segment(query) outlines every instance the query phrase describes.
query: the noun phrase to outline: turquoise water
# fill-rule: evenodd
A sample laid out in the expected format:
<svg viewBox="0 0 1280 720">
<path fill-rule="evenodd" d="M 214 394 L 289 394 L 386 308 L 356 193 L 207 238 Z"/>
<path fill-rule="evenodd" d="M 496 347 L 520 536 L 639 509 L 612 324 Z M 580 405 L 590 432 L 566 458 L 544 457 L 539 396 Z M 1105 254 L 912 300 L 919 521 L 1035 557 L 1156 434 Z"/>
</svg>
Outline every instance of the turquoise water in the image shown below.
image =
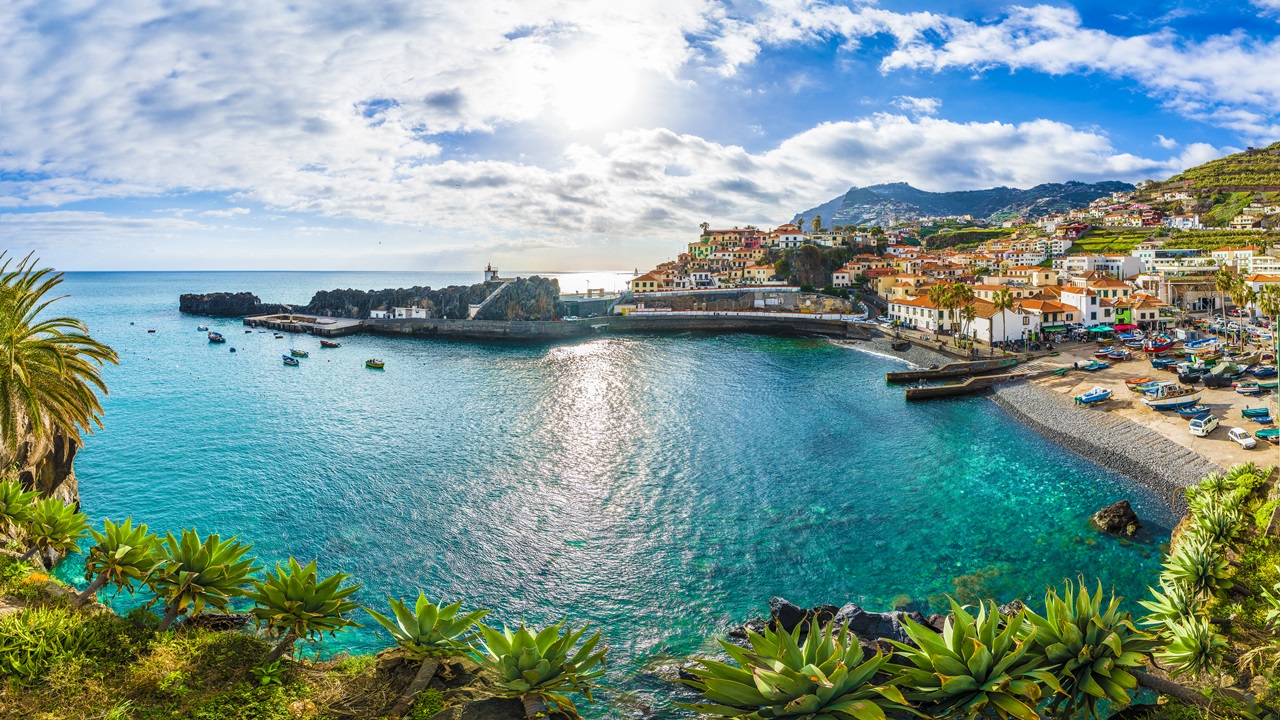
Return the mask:
<svg viewBox="0 0 1280 720">
<path fill-rule="evenodd" d="M 908 602 L 926 612 L 947 592 L 976 591 L 1000 598 L 1035 597 L 1065 576 L 1085 574 L 1133 598 L 1156 576 L 1159 538 L 1173 520 L 1151 493 L 1030 433 L 984 397 L 910 405 L 882 377 L 900 362 L 820 341 L 731 336 L 600 339 L 569 345 L 510 345 L 351 336 L 338 350 L 320 350 L 315 338 L 244 334 L 238 321 L 181 316 L 175 309 L 181 291 L 251 290 L 269 302 L 305 302 L 313 289 L 473 282 L 472 274 L 198 273 L 69 274 L 65 306 L 120 352 L 121 365 L 107 370 L 106 429 L 90 438 L 76 463 L 85 510 L 97 518 L 131 515 L 159 530 L 194 526 L 205 532 L 241 535 L 265 562 L 320 556 L 323 570 L 349 572 L 365 585 L 359 599 L 372 604 L 425 589 L 433 597 L 497 608 L 491 620 L 544 622 L 565 616 L 601 626 L 611 648 L 612 717 L 638 716 L 665 703 L 669 691 L 643 673 L 648 664 L 703 647 L 704 638 L 765 609 L 771 594 L 806 604 L 856 602 L 877 610 Z M 1126 497 L 1153 527 L 1152 540 L 1127 547 L 1085 526 L 1093 509 Z M 324 648 L 379 649 L 387 640 L 365 627 Z M 299 368 L 285 368 L 279 357 L 292 346 L 312 351 Z M 207 324 L 227 335 L 228 345 L 209 345 L 195 325 Z M 383 373 L 362 367 L 371 355 L 387 360 Z"/>
</svg>

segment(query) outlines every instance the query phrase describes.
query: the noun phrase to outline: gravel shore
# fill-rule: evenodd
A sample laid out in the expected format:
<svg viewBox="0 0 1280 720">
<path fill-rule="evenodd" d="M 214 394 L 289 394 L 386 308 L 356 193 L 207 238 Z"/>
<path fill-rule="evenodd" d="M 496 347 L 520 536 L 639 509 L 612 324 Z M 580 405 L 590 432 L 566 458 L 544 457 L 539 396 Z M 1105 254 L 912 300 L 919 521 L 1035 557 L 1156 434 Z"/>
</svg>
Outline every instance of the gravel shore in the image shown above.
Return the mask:
<svg viewBox="0 0 1280 720">
<path fill-rule="evenodd" d="M 1221 467 L 1199 453 L 1131 420 L 1094 409 L 1077 407 L 1057 393 L 1029 381 L 999 386 L 992 392 L 992 399 L 1017 419 L 1051 440 L 1107 468 L 1125 475 L 1164 498 L 1171 509 L 1181 512 L 1186 505 L 1181 488 L 1196 482 L 1209 473 L 1223 471 Z"/>
<path fill-rule="evenodd" d="M 892 349 L 891 344 L 893 339 L 887 336 L 879 336 L 869 340 L 844 340 L 837 343 L 850 347 L 860 349 L 907 362 L 916 367 L 925 368 L 943 365 L 956 359 L 915 345 L 905 351 L 899 351 Z"/>
</svg>

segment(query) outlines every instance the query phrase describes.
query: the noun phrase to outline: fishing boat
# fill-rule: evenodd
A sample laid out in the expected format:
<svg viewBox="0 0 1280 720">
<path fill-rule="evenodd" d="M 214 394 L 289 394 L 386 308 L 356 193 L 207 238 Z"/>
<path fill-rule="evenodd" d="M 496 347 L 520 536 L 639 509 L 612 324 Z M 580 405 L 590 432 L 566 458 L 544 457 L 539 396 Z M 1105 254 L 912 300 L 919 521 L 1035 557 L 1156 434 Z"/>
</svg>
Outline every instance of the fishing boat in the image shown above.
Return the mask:
<svg viewBox="0 0 1280 720">
<path fill-rule="evenodd" d="M 1126 347 L 1137 350 L 1138 349 L 1143 349 L 1144 345 L 1144 342 L 1139 340 L 1134 340 L 1123 343 Z"/>
<path fill-rule="evenodd" d="M 284 335 L 277 333 L 273 335 L 275 339 L 283 339 Z"/>
<path fill-rule="evenodd" d="M 1195 403 L 1174 408 L 1181 417 L 1189 419 L 1197 415 L 1211 411 L 1208 407 L 1202 404 Z"/>
<path fill-rule="evenodd" d="M 1267 428 L 1254 431 L 1254 437 L 1264 439 L 1276 444 L 1280 444 L 1280 428 Z"/>
<path fill-rule="evenodd" d="M 209 332 L 207 336 L 209 342 L 214 343 L 222 343 L 226 342 L 225 338 L 220 333 L 214 332 Z"/>
<path fill-rule="evenodd" d="M 283 355 L 282 358 L 284 365 L 289 366 L 299 366 L 300 362 L 295 358 L 288 355 Z"/>
<path fill-rule="evenodd" d="M 1116 349 L 1107 354 L 1108 359 L 1115 361 L 1126 361 L 1132 359 L 1132 352 L 1129 350 L 1120 348 L 1122 349 Z"/>
<path fill-rule="evenodd" d="M 1150 377 L 1143 376 L 1145 377 L 1128 378 L 1123 382 L 1132 389 L 1136 386 L 1151 382 L 1153 379 Z"/>
<path fill-rule="evenodd" d="M 1159 388 L 1155 393 L 1148 397 L 1143 398 L 1142 402 L 1148 406 L 1156 410 L 1174 408 L 1201 401 L 1203 391 L 1198 389 L 1179 385 L 1172 385 Z"/>
<path fill-rule="evenodd" d="M 250 334 L 254 331 L 251 329 L 247 329 L 243 331 L 246 334 Z"/>
<path fill-rule="evenodd" d="M 1266 416 L 1270 414 L 1270 410 L 1266 407 L 1252 408 L 1246 406 L 1241 412 L 1243 417 L 1248 418 Z"/>
<path fill-rule="evenodd" d="M 1150 361 L 1153 368 L 1158 369 L 1169 369 L 1176 365 L 1177 361 L 1171 358 L 1155 358 Z"/>
<path fill-rule="evenodd" d="M 1110 367 L 1110 363 L 1096 360 L 1080 368 L 1086 371 L 1098 371 Z"/>
<path fill-rule="evenodd" d="M 1277 370 L 1275 367 L 1256 365 L 1248 371 L 1257 379 L 1268 378 L 1277 376 Z"/>
<path fill-rule="evenodd" d="M 1155 391 L 1159 387 L 1170 384 L 1177 384 L 1166 381 L 1152 381 L 1132 388 L 1135 392 L 1148 393 Z"/>
<path fill-rule="evenodd" d="M 1268 351 L 1264 351 L 1264 352 L 1260 354 L 1259 363 L 1276 365 L 1276 357 L 1274 353 Z"/>
<path fill-rule="evenodd" d="M 320 343 L 321 347 L 326 348 L 336 348 L 341 347 L 341 344 L 337 342 L 326 340 L 321 340 Z"/>
<path fill-rule="evenodd" d="M 1100 359 L 1106 359 L 1114 349 L 1108 345 L 1108 347 L 1100 349 L 1094 353 L 1094 357 Z"/>
<path fill-rule="evenodd" d="M 367 368 L 376 369 L 383 369 L 385 365 L 384 361 L 380 359 L 368 359 L 365 364 Z"/>
<path fill-rule="evenodd" d="M 200 325 L 196 327 L 197 331 L 209 332 L 209 327 L 204 325 Z"/>
<path fill-rule="evenodd" d="M 156 330 L 154 329 L 149 329 L 148 328 L 147 333 L 156 333 Z"/>
<path fill-rule="evenodd" d="M 1147 340 L 1143 345 L 1143 350 L 1147 353 L 1153 355 L 1159 355 L 1168 352 L 1174 346 L 1174 341 L 1169 341 L 1161 342 L 1153 340 Z"/>
<path fill-rule="evenodd" d="M 309 353 L 307 351 L 296 349 L 290 349 L 290 355 L 294 357 L 303 358 L 309 357 Z"/>
<path fill-rule="evenodd" d="M 1235 384 L 1235 390 L 1238 394 L 1247 395 L 1256 395 L 1260 394 L 1261 390 L 1256 382 L 1243 382 Z"/>
<path fill-rule="evenodd" d="M 1273 390 L 1277 389 L 1278 381 L 1276 380 L 1270 380 L 1268 381 L 1261 381 L 1257 383 L 1258 387 L 1263 390 Z"/>
<path fill-rule="evenodd" d="M 1257 424 L 1264 425 L 1271 425 L 1274 421 L 1271 415 L 1264 415 L 1260 416 L 1245 418 Z"/>
<path fill-rule="evenodd" d="M 1112 390 L 1098 386 L 1095 387 L 1082 394 L 1075 397 L 1075 402 L 1077 405 L 1090 404 L 1104 401 L 1110 398 Z"/>
</svg>

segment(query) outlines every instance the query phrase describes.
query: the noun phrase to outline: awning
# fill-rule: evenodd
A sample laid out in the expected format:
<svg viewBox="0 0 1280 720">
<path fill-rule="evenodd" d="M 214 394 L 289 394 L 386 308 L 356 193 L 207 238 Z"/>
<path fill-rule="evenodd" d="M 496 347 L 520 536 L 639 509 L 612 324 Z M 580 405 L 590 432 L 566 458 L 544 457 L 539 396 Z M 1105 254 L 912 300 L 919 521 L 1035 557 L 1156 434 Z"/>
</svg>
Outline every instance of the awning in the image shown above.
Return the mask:
<svg viewBox="0 0 1280 720">
<path fill-rule="evenodd" d="M 1121 331 L 1127 330 L 1136 329 L 1139 327 L 1133 324 L 1121 324 L 1119 325 L 1115 325 L 1113 329 Z"/>
<path fill-rule="evenodd" d="M 1113 331 L 1113 328 L 1105 325 L 1100 325 L 1089 328 L 1089 332 L 1094 333 L 1108 333 Z"/>
<path fill-rule="evenodd" d="M 1041 330 L 1045 332 L 1062 332 L 1067 330 L 1065 325 L 1060 324 L 1058 325 L 1041 326 Z"/>
</svg>

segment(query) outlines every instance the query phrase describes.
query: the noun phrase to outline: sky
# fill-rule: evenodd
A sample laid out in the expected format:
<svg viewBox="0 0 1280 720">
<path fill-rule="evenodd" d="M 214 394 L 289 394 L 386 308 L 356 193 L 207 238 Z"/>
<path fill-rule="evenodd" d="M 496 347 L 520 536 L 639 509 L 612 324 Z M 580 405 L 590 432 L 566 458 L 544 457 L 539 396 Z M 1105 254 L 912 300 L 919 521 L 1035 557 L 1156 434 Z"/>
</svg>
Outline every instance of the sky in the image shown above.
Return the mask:
<svg viewBox="0 0 1280 720">
<path fill-rule="evenodd" d="M 1215 157 L 1280 140 L 1280 2 L 1064 2 L 1021 5 L 967 1 L 705 0 L 436 0 L 346 0 L 293 4 L 256 0 L 11 0 L 0 5 L 0 248 L 67 270 L 269 269 L 472 270 L 491 262 L 505 271 L 602 270 L 644 267 L 673 257 L 704 221 L 716 226 L 776 225 L 855 186 L 902 181 L 935 192 L 1044 182 L 1160 179 Z"/>
</svg>

